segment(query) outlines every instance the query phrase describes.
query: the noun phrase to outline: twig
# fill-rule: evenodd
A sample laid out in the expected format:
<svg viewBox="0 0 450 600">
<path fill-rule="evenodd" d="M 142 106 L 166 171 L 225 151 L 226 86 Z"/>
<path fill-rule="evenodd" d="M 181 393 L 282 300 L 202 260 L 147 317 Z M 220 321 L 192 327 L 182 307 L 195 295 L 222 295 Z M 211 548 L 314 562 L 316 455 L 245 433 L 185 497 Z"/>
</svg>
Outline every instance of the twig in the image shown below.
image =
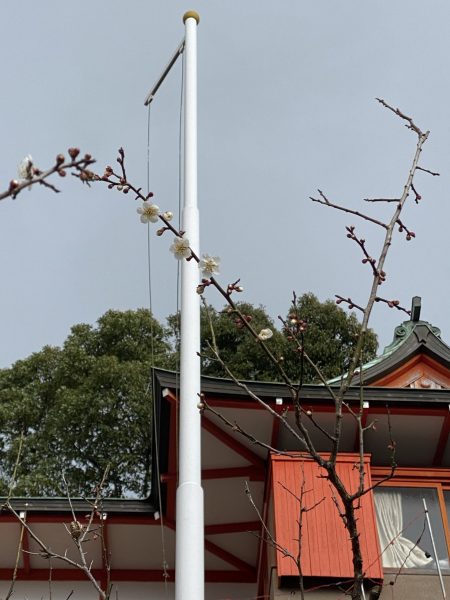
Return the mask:
<svg viewBox="0 0 450 600">
<path fill-rule="evenodd" d="M 107 600 L 106 594 L 101 588 L 85 562 L 80 564 L 76 561 L 69 558 L 66 554 L 62 555 L 52 551 L 37 535 L 13 507 L 10 501 L 7 501 L 4 506 L 14 515 L 17 520 L 24 528 L 41 549 L 40 554 L 43 557 L 48 559 L 55 558 L 64 562 L 69 565 L 78 569 L 85 573 L 86 576 L 99 594 L 102 600 Z"/>
<path fill-rule="evenodd" d="M 414 200 L 417 205 L 422 198 L 422 197 L 417 191 L 413 183 L 411 183 L 411 188 L 415 195 L 415 196 Z"/>
<path fill-rule="evenodd" d="M 399 227 L 398 229 L 399 233 L 401 233 L 405 232 L 406 234 L 406 240 L 410 242 L 411 239 L 416 237 L 416 234 L 412 231 L 408 229 L 400 219 L 397 219 L 397 223 Z"/>
<path fill-rule="evenodd" d="M 60 153 L 56 158 L 56 162 L 54 166 L 43 172 L 36 168 L 33 168 L 30 177 L 22 181 L 14 180 L 11 181 L 8 189 L 0 193 L 0 201 L 10 197 L 15 199 L 20 192 L 37 184 L 41 184 L 57 193 L 61 191 L 53 185 L 46 181 L 50 176 L 56 173 L 62 177 L 65 176 L 67 171 L 74 171 L 72 174 L 79 178 L 84 183 L 88 184 L 95 179 L 94 173 L 86 168 L 96 162 L 89 154 L 85 154 L 83 158 L 78 159 L 79 150 L 75 148 L 70 148 L 68 153 L 74 156 L 70 161 L 65 162 L 64 156 Z"/>
<path fill-rule="evenodd" d="M 359 246 L 363 253 L 364 257 L 362 260 L 362 264 L 369 264 L 372 270 L 374 276 L 380 276 L 382 281 L 385 281 L 385 273 L 381 274 L 378 271 L 376 267 L 376 260 L 369 255 L 366 248 L 365 244 L 366 242 L 364 238 L 358 238 L 355 233 L 355 228 L 352 224 L 352 226 L 346 226 L 347 238 L 353 240 Z"/>
<path fill-rule="evenodd" d="M 420 166 L 417 166 L 417 170 L 420 170 L 429 174 L 433 176 L 440 176 L 440 173 L 431 171 L 431 170 L 424 168 Z"/>
<path fill-rule="evenodd" d="M 387 304 L 389 308 L 394 308 L 400 311 L 402 311 L 409 315 L 411 314 L 411 311 L 406 309 L 400 305 L 400 304 L 399 300 L 393 299 L 395 300 L 388 300 L 378 296 L 376 296 L 374 301 L 377 302 L 381 302 Z"/>
<path fill-rule="evenodd" d="M 348 307 L 351 311 L 354 307 L 364 313 L 365 309 L 361 306 L 355 303 L 350 297 L 346 298 L 343 297 L 343 296 L 335 294 L 336 299 L 337 297 L 336 304 L 340 304 L 343 303 L 348 304 Z"/>
<path fill-rule="evenodd" d="M 366 202 L 370 202 L 374 203 L 379 202 L 384 202 L 389 203 L 396 202 L 398 203 L 400 199 L 398 198 L 364 198 L 365 203 Z"/>
<path fill-rule="evenodd" d="M 381 98 L 376 98 L 376 100 L 386 108 L 391 111 L 402 119 L 408 121 L 406 127 L 416 132 L 419 137 L 423 136 L 424 134 L 420 129 L 414 122 L 411 117 L 409 117 L 405 114 L 398 108 L 394 108 L 387 103 Z"/>
<path fill-rule="evenodd" d="M 318 191 L 322 199 L 316 198 L 310 196 L 310 200 L 317 203 L 328 206 L 337 210 L 352 214 L 377 225 L 385 229 L 387 228 L 387 225 L 379 220 L 372 217 L 368 215 L 341 205 L 331 203 L 322 191 L 319 188 Z"/>
</svg>

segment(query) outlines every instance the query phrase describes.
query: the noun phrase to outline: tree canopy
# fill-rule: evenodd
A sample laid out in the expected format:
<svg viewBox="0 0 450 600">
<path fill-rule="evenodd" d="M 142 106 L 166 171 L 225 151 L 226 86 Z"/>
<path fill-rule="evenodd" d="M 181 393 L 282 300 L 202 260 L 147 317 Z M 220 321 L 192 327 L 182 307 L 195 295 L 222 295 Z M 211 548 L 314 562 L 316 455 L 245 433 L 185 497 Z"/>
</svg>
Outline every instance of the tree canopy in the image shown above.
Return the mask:
<svg viewBox="0 0 450 600">
<path fill-rule="evenodd" d="M 241 312 L 251 318 L 251 323 L 257 332 L 264 328 L 271 328 L 273 335 L 268 342 L 270 349 L 292 381 L 299 381 L 303 369 L 303 383 L 319 383 L 320 379 L 316 370 L 302 358 L 298 348 L 301 344 L 311 360 L 317 365 L 326 380 L 345 373 L 360 331 L 359 322 L 353 313 L 348 313 L 331 300 L 320 302 L 314 294 L 308 292 L 296 299 L 295 306 L 291 307 L 285 319 L 287 324 L 294 316 L 297 321 L 304 321 L 305 331 L 297 341 L 290 339 L 292 333 L 282 326 L 281 331 L 276 329 L 273 321 L 262 306 L 256 307 L 247 303 L 238 303 L 237 306 Z M 241 326 L 235 314 L 225 307 L 221 312 L 210 308 L 202 311 L 201 327 L 202 333 L 202 370 L 203 374 L 225 377 L 226 373 L 209 348 L 213 341 L 212 330 L 222 360 L 237 378 L 267 381 L 280 381 L 280 375 L 277 369 L 245 328 Z M 362 363 L 375 357 L 377 349 L 377 337 L 373 331 L 369 330 L 365 337 Z"/>
<path fill-rule="evenodd" d="M 302 340 L 304 350 L 312 361 L 320 370 L 325 379 L 330 379 L 345 373 L 347 369 L 360 333 L 360 325 L 354 313 L 348 313 L 331 300 L 321 302 L 313 293 L 307 293 L 297 298 L 286 318 L 287 322 L 292 317 L 305 322 L 305 329 Z M 301 374 L 301 364 L 298 353 L 294 344 L 290 343 L 286 345 L 284 356 L 285 367 L 291 378 L 299 381 Z M 376 334 L 370 329 L 366 332 L 361 359 L 362 365 L 376 356 L 378 343 Z M 310 364 L 303 361 L 303 381 L 307 383 L 319 383 L 320 379 L 316 371 Z"/>
<path fill-rule="evenodd" d="M 151 394 L 149 386 L 153 352 L 155 366 L 172 367 L 172 355 L 165 331 L 146 309 L 134 311 L 109 311 L 99 319 L 97 328 L 83 324 L 74 326 L 62 348 L 45 347 L 40 351 L 0 372 L 0 492 L 5 495 L 21 443 L 14 495 L 66 495 L 63 472 L 73 496 L 89 494 L 100 481 L 107 466 L 109 470 L 106 494 L 114 496 L 131 495 L 146 496 L 149 492 L 152 414 Z"/>
<path fill-rule="evenodd" d="M 90 495 L 108 466 L 109 471 L 105 493 L 110 496 L 147 496 L 150 490 L 152 421 L 151 366 L 176 369 L 177 363 L 176 335 L 178 317 L 171 315 L 166 328 L 153 318 L 148 310 L 140 309 L 135 311 L 108 311 L 98 321 L 96 326 L 84 324 L 75 325 L 61 348 L 47 346 L 11 367 L 0 371 L 0 494 L 7 494 L 16 462 L 14 495 L 45 496 L 66 495 L 65 478 L 72 496 Z M 202 309 L 202 374 L 224 377 L 227 373 L 211 352 L 212 330 L 222 360 L 237 378 L 263 381 L 280 380 L 279 372 L 233 312 L 226 309 L 219 311 L 209 307 Z M 328 379 L 345 371 L 359 331 L 359 325 L 355 316 L 345 312 L 331 301 L 322 303 L 312 294 L 304 294 L 288 312 L 287 322 L 294 316 L 305 321 L 306 327 L 301 339 L 304 349 Z M 300 354 L 285 328 L 278 329 L 263 307 L 240 302 L 239 309 L 251 322 L 256 331 L 269 328 L 274 332 L 267 343 L 291 379 L 298 382 L 301 372 Z M 376 351 L 376 336 L 370 331 L 366 337 L 363 361 L 372 358 Z M 303 382 L 318 381 L 316 372 L 303 362 Z"/>
</svg>

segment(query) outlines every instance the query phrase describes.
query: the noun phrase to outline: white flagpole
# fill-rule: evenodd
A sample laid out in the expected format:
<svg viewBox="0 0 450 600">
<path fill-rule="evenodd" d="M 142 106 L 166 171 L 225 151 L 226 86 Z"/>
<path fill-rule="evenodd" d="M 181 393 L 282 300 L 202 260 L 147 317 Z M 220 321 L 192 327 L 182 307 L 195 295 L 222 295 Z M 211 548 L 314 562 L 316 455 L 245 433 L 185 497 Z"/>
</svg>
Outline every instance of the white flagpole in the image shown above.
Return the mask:
<svg viewBox="0 0 450 600">
<path fill-rule="evenodd" d="M 198 408 L 200 389 L 200 299 L 196 291 L 199 280 L 199 270 L 196 262 L 183 260 L 181 270 L 181 315 L 179 453 L 178 459 L 179 477 L 176 506 L 176 539 L 175 600 L 204 600 L 204 536 L 203 491 L 201 485 L 201 418 Z M 197 204 L 197 59 L 196 37 L 199 15 L 192 10 L 184 14 L 185 33 L 184 148 L 184 203 L 182 217 L 182 227 L 193 251 L 199 255 L 199 218 Z"/>
</svg>

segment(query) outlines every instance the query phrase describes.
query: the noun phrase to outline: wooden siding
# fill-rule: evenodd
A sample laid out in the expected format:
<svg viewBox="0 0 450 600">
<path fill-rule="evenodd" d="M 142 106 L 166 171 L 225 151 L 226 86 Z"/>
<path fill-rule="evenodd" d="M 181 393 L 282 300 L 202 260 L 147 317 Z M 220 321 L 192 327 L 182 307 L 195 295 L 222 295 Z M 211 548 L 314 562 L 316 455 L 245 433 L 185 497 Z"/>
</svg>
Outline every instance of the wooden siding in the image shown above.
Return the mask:
<svg viewBox="0 0 450 600">
<path fill-rule="evenodd" d="M 351 544 L 341 518 L 338 513 L 331 489 L 324 470 L 308 457 L 297 456 L 271 456 L 271 481 L 275 519 L 275 538 L 278 545 L 297 557 L 299 545 L 299 513 L 302 482 L 304 482 L 303 507 L 312 509 L 303 513 L 301 543 L 301 566 L 304 577 L 329 577 L 352 578 L 353 574 Z M 372 492 L 361 498 L 361 506 L 358 511 L 365 576 L 372 579 L 383 579 Z M 358 484 L 359 474 L 355 464 L 358 459 L 356 453 L 339 456 L 337 467 L 338 474 L 347 488 L 355 491 Z M 277 555 L 277 564 L 278 576 L 299 576 L 295 561 L 278 550 Z M 369 459 L 365 458 L 366 485 L 370 485 Z"/>
<path fill-rule="evenodd" d="M 389 374 L 371 383 L 372 386 L 392 387 L 397 388 L 411 387 L 421 389 L 446 389 L 450 388 L 450 376 L 448 368 L 447 368 L 431 358 L 423 354 L 419 354 L 406 362 Z"/>
</svg>

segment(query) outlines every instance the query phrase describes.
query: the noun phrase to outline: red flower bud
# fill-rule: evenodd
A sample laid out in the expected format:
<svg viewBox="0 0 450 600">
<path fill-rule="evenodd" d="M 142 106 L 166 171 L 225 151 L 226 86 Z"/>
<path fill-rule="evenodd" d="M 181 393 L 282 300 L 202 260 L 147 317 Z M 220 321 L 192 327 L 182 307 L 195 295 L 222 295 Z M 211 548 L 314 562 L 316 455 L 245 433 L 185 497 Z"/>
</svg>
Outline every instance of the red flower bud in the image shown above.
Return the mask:
<svg viewBox="0 0 450 600">
<path fill-rule="evenodd" d="M 68 152 L 70 156 L 74 161 L 80 152 L 80 150 L 79 149 L 75 147 L 72 147 L 68 149 Z"/>
</svg>

